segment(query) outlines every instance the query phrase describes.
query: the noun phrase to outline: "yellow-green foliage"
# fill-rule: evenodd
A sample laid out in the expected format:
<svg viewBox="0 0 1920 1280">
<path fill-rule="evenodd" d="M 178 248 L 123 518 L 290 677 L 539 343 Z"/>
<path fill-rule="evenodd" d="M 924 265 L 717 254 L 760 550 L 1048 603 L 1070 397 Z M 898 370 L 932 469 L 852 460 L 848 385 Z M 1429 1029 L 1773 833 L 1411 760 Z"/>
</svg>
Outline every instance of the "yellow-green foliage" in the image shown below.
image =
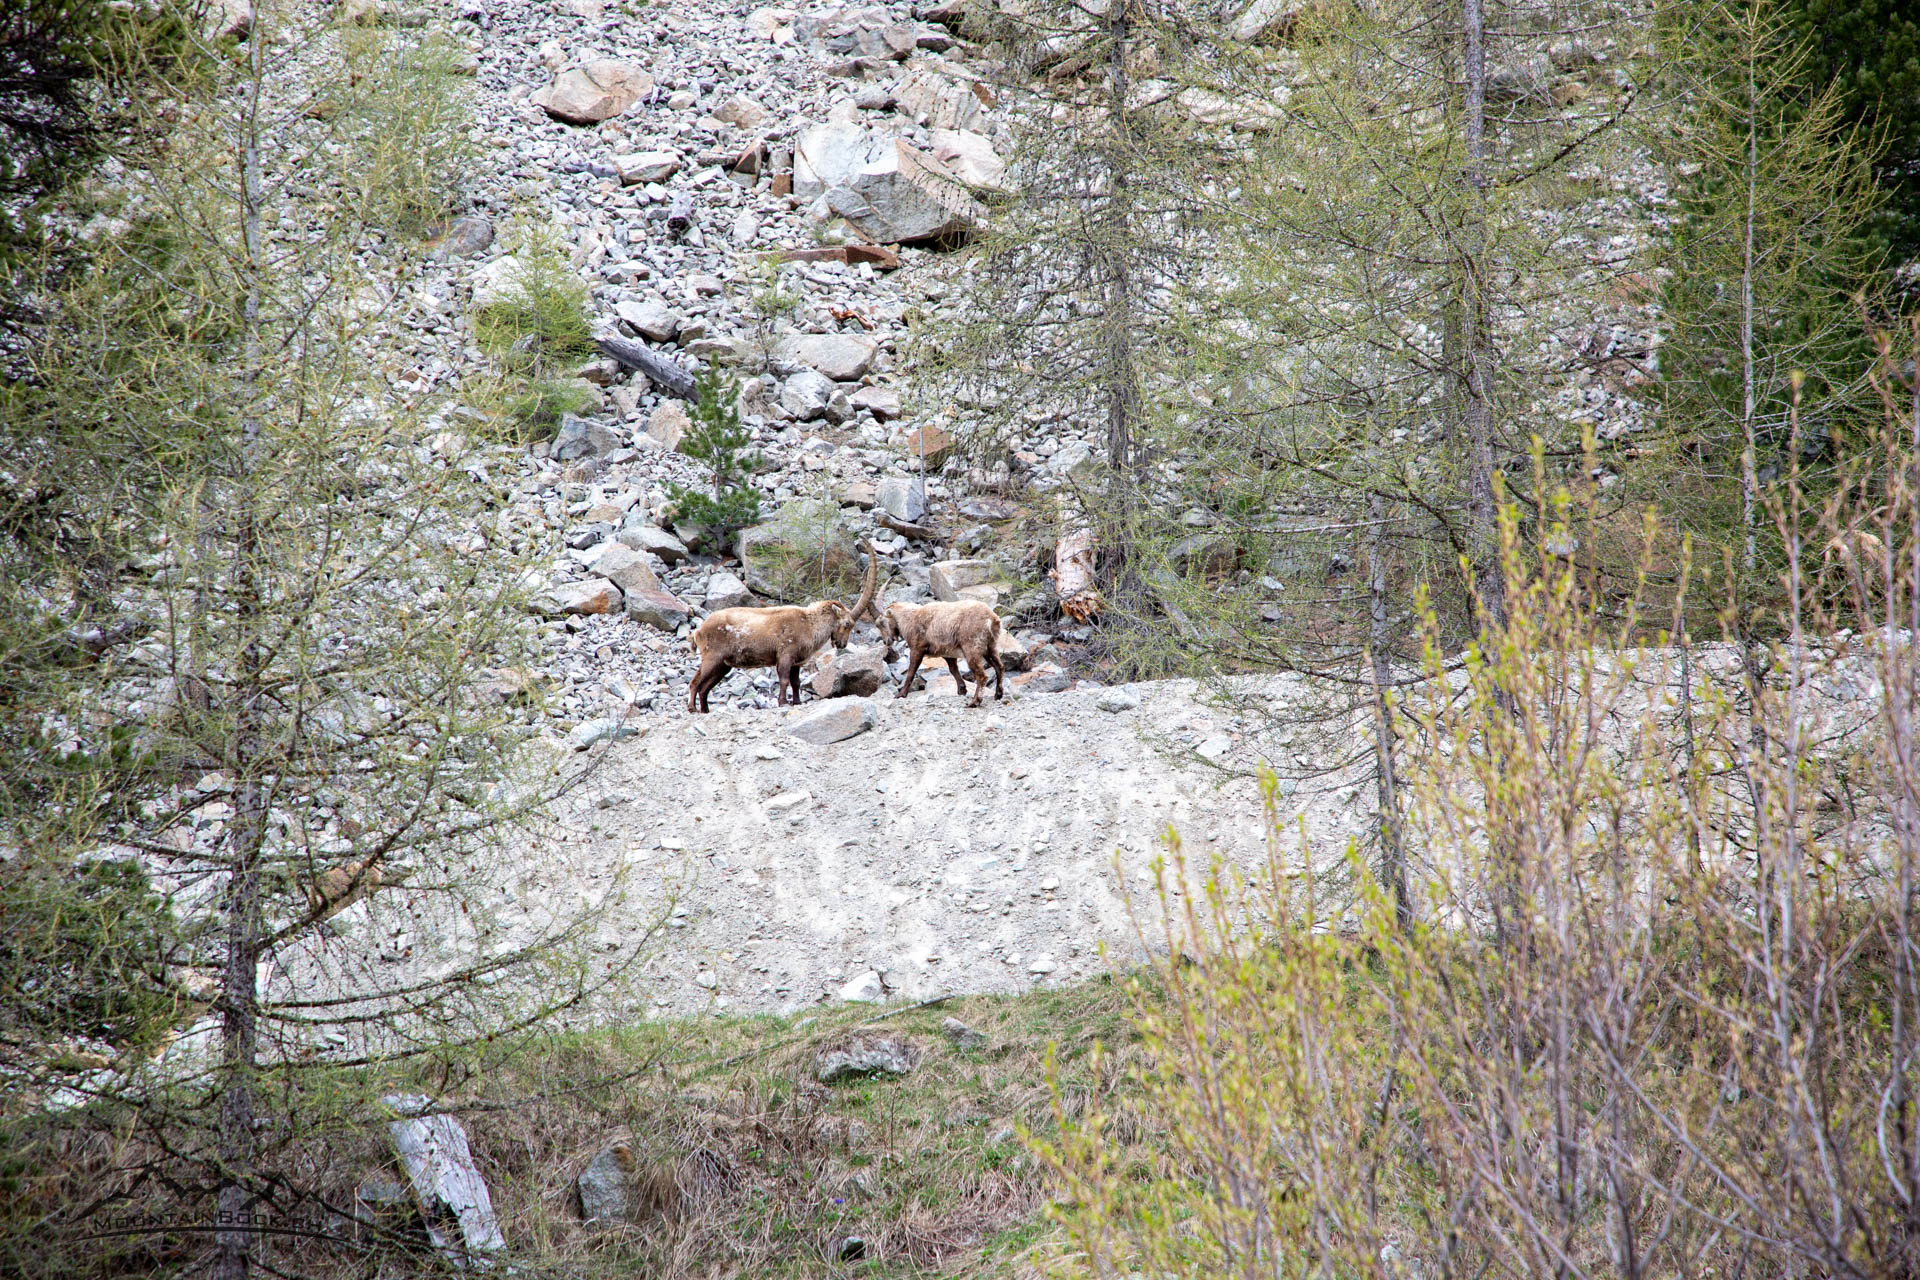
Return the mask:
<svg viewBox="0 0 1920 1280">
<path fill-rule="evenodd" d="M 372 224 L 409 234 L 421 232 L 457 207 L 465 175 L 478 154 L 467 136 L 471 120 L 469 82 L 454 70 L 460 53 L 441 35 L 414 40 L 384 28 L 344 25 L 338 30 L 339 52 L 346 73 L 338 83 L 337 123 L 346 136 L 348 196 L 364 205 L 363 216 Z"/>
<path fill-rule="evenodd" d="M 519 235 L 517 286 L 508 297 L 473 314 L 474 337 L 489 354 L 520 367 L 544 371 L 568 359 L 591 352 L 591 326 L 587 313 L 588 292 L 584 284 L 570 268 L 552 235 L 524 226 Z"/>
<path fill-rule="evenodd" d="M 1887 629 L 1916 608 L 1914 454 L 1896 435 L 1904 388 L 1889 361 L 1880 368 L 1893 428 L 1857 467 L 1846 502 L 1776 513 L 1802 586 L 1776 649 L 1629 650 L 1638 619 L 1603 615 L 1580 559 L 1522 555 L 1510 513 L 1504 533 L 1511 626 L 1455 666 L 1431 643 L 1424 684 L 1402 701 L 1414 920 L 1405 927 L 1352 849 L 1359 894 L 1342 900 L 1291 858 L 1277 787 L 1267 790 L 1275 858 L 1251 883 L 1219 870 L 1194 892 L 1176 840 L 1161 892 L 1167 960 L 1133 990 L 1142 1107 L 1168 1128 L 1165 1163 L 1137 1170 L 1096 1111 L 1038 1150 L 1066 1181 L 1060 1209 L 1090 1274 L 1211 1277 L 1265 1275 L 1680 1276 L 1748 1269 L 1881 1276 L 1911 1274 L 1920 1244 L 1901 1224 L 1920 1180 L 1908 1153 L 1914 1132 L 1920 853 L 1913 633 Z M 1545 545 L 1579 546 L 1581 503 L 1562 491 L 1547 512 Z M 1857 686 L 1885 691 L 1885 706 L 1820 692 Z"/>
</svg>

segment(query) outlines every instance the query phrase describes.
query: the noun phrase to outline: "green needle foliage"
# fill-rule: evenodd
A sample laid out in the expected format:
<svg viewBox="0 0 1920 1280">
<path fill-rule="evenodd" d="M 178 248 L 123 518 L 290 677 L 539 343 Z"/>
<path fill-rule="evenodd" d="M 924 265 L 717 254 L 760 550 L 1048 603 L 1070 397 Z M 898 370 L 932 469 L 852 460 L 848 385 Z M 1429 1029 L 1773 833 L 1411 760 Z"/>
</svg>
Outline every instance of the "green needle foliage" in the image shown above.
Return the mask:
<svg viewBox="0 0 1920 1280">
<path fill-rule="evenodd" d="M 1679 211 L 1665 255 L 1670 269 L 1661 298 L 1666 329 L 1660 357 L 1663 439 L 1640 469 L 1645 484 L 1670 498 L 1714 566 L 1724 557 L 1736 566 L 1747 592 L 1768 590 L 1781 564 L 1779 543 L 1762 516 L 1766 494 L 1797 461 L 1831 470 L 1872 396 L 1857 371 L 1866 363 L 1861 310 L 1877 305 L 1883 256 L 1866 229 L 1886 200 L 1873 179 L 1871 142 L 1851 120 L 1839 85 L 1806 88 L 1818 45 L 1795 30 L 1786 6 L 1767 0 L 1705 5 L 1675 4 L 1662 11 L 1663 74 L 1671 81 L 1679 115 L 1654 135 L 1657 150 L 1672 172 Z"/>
<path fill-rule="evenodd" d="M 700 530 L 700 542 L 717 548 L 728 546 L 736 532 L 759 521 L 759 492 L 748 482 L 759 456 L 748 450 L 752 434 L 740 424 L 737 382 L 710 369 L 698 381 L 692 417 L 693 425 L 678 446 L 679 451 L 707 465 L 711 472 L 711 491 L 702 491 L 678 484 L 670 486 L 669 495 L 676 508 L 675 522 Z"/>
<path fill-rule="evenodd" d="M 341 34 L 264 3 L 240 48 L 208 47 L 206 84 L 160 84 L 144 107 L 168 119 L 164 142 L 122 186 L 123 233 L 107 237 L 86 276 L 55 296 L 33 372 L 2 438 L 14 506 L 44 509 L 4 550 L 0 651 L 28 659 L 6 672 L 0 719 L 40 734 L 0 774 L 7 981 L 46 998 L 40 1021 L 7 1016 L 11 1052 L 0 1105 L 9 1150 L 35 1152 L 45 1182 L 84 1179 L 85 1200 L 50 1192 L 21 1237 L 0 1239 L 0 1272 L 104 1269 L 76 1214 L 87 1201 L 151 1183 L 169 1186 L 169 1208 L 191 1223 L 226 1222 L 199 1242 L 221 1280 L 275 1269 L 280 1239 L 243 1229 L 248 1217 L 303 1216 L 327 1193 L 281 1161 L 292 1135 L 372 1123 L 379 1090 L 402 1065 L 461 1044 L 503 1051 L 620 974 L 629 957 L 588 959 L 584 939 L 610 901 L 565 919 L 497 918 L 485 903 L 512 828 L 567 782 L 512 709 L 474 687 L 481 668 L 524 664 L 531 631 L 510 558 L 461 550 L 499 501 L 431 443 L 447 430 L 390 392 L 380 370 L 387 282 L 404 268 L 412 219 L 455 194 L 414 187 L 432 175 L 402 167 L 358 167 L 392 150 L 373 135 L 406 113 L 404 101 L 363 112 L 359 92 L 441 97 L 440 79 L 405 75 L 329 83 L 322 113 L 288 66 Z M 156 1007 L 181 992 L 182 1040 L 150 1064 L 123 1051 L 113 1071 L 71 1082 L 28 1036 L 87 1034 L 112 1050 L 153 1045 Z M 90 1167 L 67 1156 L 85 1133 L 112 1134 L 112 1156 Z M 423 147 L 465 122 L 427 111 Z M 43 1100 L 70 1086 L 84 1105 L 49 1112 Z M 119 866 L 137 856 L 153 887 Z M 132 1252 L 120 1270 L 148 1270 Z"/>
</svg>

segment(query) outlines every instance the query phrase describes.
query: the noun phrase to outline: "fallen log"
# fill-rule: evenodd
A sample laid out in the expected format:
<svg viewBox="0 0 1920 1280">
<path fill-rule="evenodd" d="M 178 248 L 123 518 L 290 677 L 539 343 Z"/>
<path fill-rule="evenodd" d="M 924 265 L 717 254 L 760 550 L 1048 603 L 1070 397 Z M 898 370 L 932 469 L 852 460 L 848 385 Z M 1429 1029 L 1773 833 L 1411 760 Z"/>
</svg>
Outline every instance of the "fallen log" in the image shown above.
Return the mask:
<svg viewBox="0 0 1920 1280">
<path fill-rule="evenodd" d="M 505 1249 L 505 1242 L 484 1181 L 474 1163 L 464 1128 L 452 1116 L 430 1113 L 432 1100 L 416 1095 L 390 1095 L 382 1100 L 405 1118 L 389 1122 L 390 1138 L 409 1179 L 433 1244 L 457 1267 L 490 1264 L 489 1255 Z M 457 1243 L 442 1228 L 450 1216 L 457 1223 L 461 1239 Z"/>
<path fill-rule="evenodd" d="M 798 261 L 804 262 L 835 261 L 852 265 L 868 262 L 881 270 L 892 270 L 901 266 L 897 252 L 883 245 L 861 244 L 849 244 L 838 246 L 781 250 L 765 255 L 779 262 Z"/>
<path fill-rule="evenodd" d="M 605 332 L 594 339 L 595 346 L 603 354 L 612 358 L 625 367 L 642 373 L 669 395 L 688 400 L 696 399 L 696 381 L 694 375 L 645 345 Z"/>
<path fill-rule="evenodd" d="M 940 541 L 939 536 L 933 529 L 922 525 L 899 520 L 884 511 L 876 513 L 876 522 L 888 529 L 913 539 L 924 541 Z"/>
<path fill-rule="evenodd" d="M 1095 538 L 1092 528 L 1080 528 L 1068 532 L 1057 541 L 1055 552 L 1055 566 L 1051 574 L 1063 613 L 1077 623 L 1087 624 L 1100 614 L 1103 604 L 1095 580 Z"/>
</svg>

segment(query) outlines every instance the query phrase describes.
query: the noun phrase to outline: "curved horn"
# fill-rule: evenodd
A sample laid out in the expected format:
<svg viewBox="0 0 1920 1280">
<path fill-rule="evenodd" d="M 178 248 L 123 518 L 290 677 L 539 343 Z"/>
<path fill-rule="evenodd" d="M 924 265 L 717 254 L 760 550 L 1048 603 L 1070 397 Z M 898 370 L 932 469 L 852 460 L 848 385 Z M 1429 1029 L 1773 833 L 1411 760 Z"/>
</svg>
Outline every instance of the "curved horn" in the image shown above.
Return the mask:
<svg viewBox="0 0 1920 1280">
<path fill-rule="evenodd" d="M 877 554 L 870 540 L 862 540 L 868 559 L 861 595 L 852 610 L 852 618 L 856 623 L 869 613 L 873 603 L 877 581 Z"/>
</svg>

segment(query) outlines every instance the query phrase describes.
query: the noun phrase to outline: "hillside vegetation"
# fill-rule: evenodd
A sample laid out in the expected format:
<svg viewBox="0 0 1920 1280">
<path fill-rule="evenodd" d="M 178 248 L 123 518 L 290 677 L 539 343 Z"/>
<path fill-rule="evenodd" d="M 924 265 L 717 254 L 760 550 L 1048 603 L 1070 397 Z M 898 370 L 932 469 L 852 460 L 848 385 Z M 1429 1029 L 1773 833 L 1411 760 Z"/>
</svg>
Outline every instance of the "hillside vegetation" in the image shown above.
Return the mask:
<svg viewBox="0 0 1920 1280">
<path fill-rule="evenodd" d="M 52 1276 L 797 1276 L 1910 1277 L 1920 1271 L 1920 319 L 1913 316 L 1920 9 L 1793 0 L 932 0 L 754 6 L 744 0 L 155 0 L 25 4 L 0 19 L 0 1272 Z M 793 603 L 843 627 L 689 699 L 695 669 Z M 1005 688 L 916 640 L 918 609 L 981 609 Z"/>
</svg>

